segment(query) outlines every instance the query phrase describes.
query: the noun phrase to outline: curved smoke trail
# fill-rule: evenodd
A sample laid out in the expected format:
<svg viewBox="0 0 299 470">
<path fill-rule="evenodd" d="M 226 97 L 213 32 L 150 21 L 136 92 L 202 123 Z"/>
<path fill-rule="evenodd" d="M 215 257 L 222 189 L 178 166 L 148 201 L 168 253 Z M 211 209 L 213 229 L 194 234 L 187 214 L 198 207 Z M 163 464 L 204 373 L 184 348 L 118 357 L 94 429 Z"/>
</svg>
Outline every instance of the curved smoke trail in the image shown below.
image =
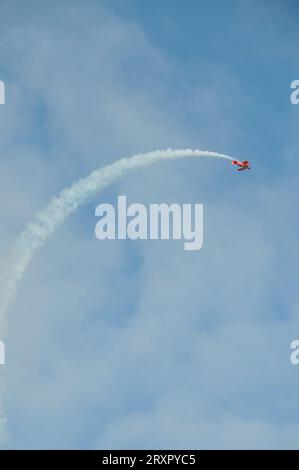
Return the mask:
<svg viewBox="0 0 299 470">
<path fill-rule="evenodd" d="M 4 265 L 1 270 L 0 279 L 0 330 L 5 326 L 5 319 L 8 309 L 16 294 L 18 285 L 22 278 L 29 263 L 37 250 L 47 240 L 60 224 L 81 205 L 87 202 L 91 199 L 100 191 L 132 169 L 148 166 L 157 161 L 171 159 L 190 157 L 204 157 L 221 158 L 233 160 L 230 156 L 214 152 L 187 149 L 185 150 L 173 150 L 169 149 L 164 151 L 155 151 L 147 153 L 135 155 L 129 158 L 124 158 L 116 161 L 112 164 L 103 167 L 93 172 L 85 178 L 81 179 L 69 187 L 62 190 L 58 197 L 54 197 L 42 211 L 36 214 L 32 221 L 21 233 L 17 239 Z"/>
</svg>

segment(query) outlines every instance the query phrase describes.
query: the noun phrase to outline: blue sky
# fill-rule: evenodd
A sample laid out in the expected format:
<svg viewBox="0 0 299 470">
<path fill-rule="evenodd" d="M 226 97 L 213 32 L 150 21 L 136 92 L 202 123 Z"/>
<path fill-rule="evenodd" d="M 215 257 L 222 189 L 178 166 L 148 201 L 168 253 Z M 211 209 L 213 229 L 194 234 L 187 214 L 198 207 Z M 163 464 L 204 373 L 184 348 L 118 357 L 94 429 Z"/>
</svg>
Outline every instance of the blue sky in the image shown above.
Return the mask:
<svg viewBox="0 0 299 470">
<path fill-rule="evenodd" d="M 21 230 L 46 203 L 65 186 L 117 158 L 153 149 L 196 147 L 230 154 L 252 161 L 252 171 L 238 174 L 225 162 L 208 160 L 167 162 L 135 172 L 110 187 L 65 222 L 32 261 L 9 313 L 7 331 L 0 336 L 6 342 L 7 364 L 0 369 L 2 410 L 8 424 L 0 432 L 2 448 L 299 448 L 299 412 L 297 404 L 299 368 L 290 364 L 290 342 L 299 337 L 297 276 L 298 272 L 297 171 L 299 106 L 290 104 L 290 82 L 298 78 L 298 4 L 291 1 L 248 1 L 83 1 L 21 2 L 3 0 L 0 9 L 0 78 L 6 82 L 6 104 L 0 107 L 1 256 L 5 254 Z M 118 194 L 125 194 L 129 202 L 204 203 L 204 246 L 199 252 L 185 252 L 181 242 L 149 241 L 98 241 L 94 235 L 95 207 L 101 202 L 116 203 Z"/>
</svg>

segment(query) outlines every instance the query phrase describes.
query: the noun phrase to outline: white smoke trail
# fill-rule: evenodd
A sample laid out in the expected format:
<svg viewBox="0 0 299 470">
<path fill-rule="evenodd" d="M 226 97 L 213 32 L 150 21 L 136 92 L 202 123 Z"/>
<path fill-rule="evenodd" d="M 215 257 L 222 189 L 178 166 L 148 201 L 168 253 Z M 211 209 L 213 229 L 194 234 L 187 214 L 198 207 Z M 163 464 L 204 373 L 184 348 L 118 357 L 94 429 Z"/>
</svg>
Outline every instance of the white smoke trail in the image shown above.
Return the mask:
<svg viewBox="0 0 299 470">
<path fill-rule="evenodd" d="M 1 270 L 0 279 L 0 332 L 5 326 L 6 316 L 8 309 L 16 294 L 18 285 L 21 280 L 30 261 L 39 247 L 47 240 L 60 224 L 80 206 L 90 200 L 96 194 L 130 170 L 137 168 L 148 166 L 157 161 L 171 159 L 190 157 L 204 157 L 221 158 L 233 160 L 230 156 L 214 152 L 188 149 L 184 150 L 173 150 L 169 149 L 164 151 L 155 151 L 147 153 L 135 155 L 129 158 L 124 158 L 116 161 L 112 164 L 103 167 L 98 170 L 94 171 L 88 176 L 80 180 L 62 191 L 58 197 L 54 197 L 45 208 L 34 216 L 33 220 L 18 237 L 6 261 Z"/>
</svg>

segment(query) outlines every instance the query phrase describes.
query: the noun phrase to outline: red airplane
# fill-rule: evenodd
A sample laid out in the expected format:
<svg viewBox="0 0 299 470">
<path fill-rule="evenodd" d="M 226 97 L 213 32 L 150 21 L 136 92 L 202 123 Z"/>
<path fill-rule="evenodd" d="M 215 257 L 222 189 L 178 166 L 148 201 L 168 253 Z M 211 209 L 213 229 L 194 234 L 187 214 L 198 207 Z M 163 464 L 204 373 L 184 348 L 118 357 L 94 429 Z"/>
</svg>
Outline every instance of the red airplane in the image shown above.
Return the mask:
<svg viewBox="0 0 299 470">
<path fill-rule="evenodd" d="M 238 167 L 238 171 L 242 171 L 251 169 L 250 168 L 250 164 L 249 161 L 246 160 L 242 162 L 241 161 L 233 160 L 232 163 L 232 165 L 236 165 L 240 167 L 239 169 Z"/>
</svg>

